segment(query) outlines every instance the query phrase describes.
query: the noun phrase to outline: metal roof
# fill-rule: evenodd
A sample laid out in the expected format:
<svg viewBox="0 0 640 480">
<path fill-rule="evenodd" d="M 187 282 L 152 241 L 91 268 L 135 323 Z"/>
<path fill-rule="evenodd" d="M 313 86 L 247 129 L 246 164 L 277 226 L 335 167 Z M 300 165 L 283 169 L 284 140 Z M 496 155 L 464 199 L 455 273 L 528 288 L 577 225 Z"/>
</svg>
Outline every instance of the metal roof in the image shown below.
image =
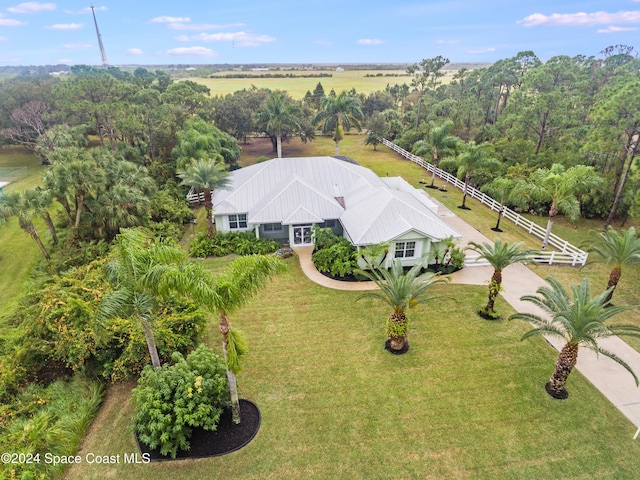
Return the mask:
<svg viewBox="0 0 640 480">
<path fill-rule="evenodd" d="M 389 241 L 408 232 L 413 231 L 437 241 L 450 236 L 461 237 L 437 216 L 437 208 L 425 192 L 414 188 L 400 177 L 381 178 L 367 168 L 332 157 L 299 157 L 297 158 L 275 159 L 231 172 L 231 183 L 226 189 L 215 191 L 213 201 L 215 215 L 246 213 L 248 224 L 275 223 L 291 224 L 304 223 L 318 223 L 330 219 L 339 219 L 349 237 L 355 245 L 374 244 Z"/>
</svg>

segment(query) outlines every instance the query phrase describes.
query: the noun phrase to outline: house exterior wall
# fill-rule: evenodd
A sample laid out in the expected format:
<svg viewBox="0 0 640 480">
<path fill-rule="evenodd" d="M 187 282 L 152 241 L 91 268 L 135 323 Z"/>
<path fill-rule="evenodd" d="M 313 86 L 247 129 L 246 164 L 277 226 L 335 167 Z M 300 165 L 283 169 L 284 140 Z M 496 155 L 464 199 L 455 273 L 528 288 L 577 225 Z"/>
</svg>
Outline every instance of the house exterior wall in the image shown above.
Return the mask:
<svg viewBox="0 0 640 480">
<path fill-rule="evenodd" d="M 244 231 L 250 231 L 255 229 L 254 225 L 247 223 L 247 227 L 237 228 L 230 228 L 229 215 L 215 215 L 214 220 L 217 231 L 222 232 L 228 232 L 235 231 L 233 232 Z"/>
</svg>

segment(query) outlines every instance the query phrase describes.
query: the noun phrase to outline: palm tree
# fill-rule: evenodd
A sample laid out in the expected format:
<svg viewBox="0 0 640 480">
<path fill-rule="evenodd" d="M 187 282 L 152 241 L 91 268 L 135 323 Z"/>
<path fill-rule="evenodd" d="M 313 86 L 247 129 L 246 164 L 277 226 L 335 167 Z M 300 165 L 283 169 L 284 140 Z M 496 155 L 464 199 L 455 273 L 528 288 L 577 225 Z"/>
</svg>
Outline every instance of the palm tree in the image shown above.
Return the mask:
<svg viewBox="0 0 640 480">
<path fill-rule="evenodd" d="M 264 125 L 266 130 L 276 133 L 277 151 L 278 158 L 282 158 L 282 131 L 284 127 L 301 128 L 296 116 L 300 113 L 300 109 L 288 101 L 286 92 L 273 92 L 266 100 L 264 106 L 256 115 L 256 122 Z"/>
<path fill-rule="evenodd" d="M 489 183 L 482 186 L 481 191 L 495 199 L 499 199 L 500 204 L 496 226 L 490 229 L 496 232 L 503 232 L 500 228 L 500 223 L 505 206 L 505 203 L 516 199 L 513 199 L 511 194 L 516 184 L 514 180 L 504 177 L 497 177 Z"/>
<path fill-rule="evenodd" d="M 634 227 L 624 230 L 620 233 L 610 227 L 605 232 L 601 232 L 597 241 L 588 250 L 597 254 L 602 258 L 601 262 L 613 267 L 610 273 L 607 288 L 609 295 L 606 299 L 609 303 L 621 277 L 622 267 L 640 264 L 640 237 L 637 235 Z"/>
<path fill-rule="evenodd" d="M 18 222 L 21 229 L 30 235 L 32 239 L 36 242 L 43 255 L 48 261 L 52 258 L 45 247 L 33 222 L 34 208 L 29 194 L 25 192 L 9 192 L 0 197 L 0 217 L 8 218 L 14 216 L 18 218 Z"/>
<path fill-rule="evenodd" d="M 160 302 L 164 299 L 179 295 L 190 297 L 202 303 L 213 295 L 210 286 L 211 281 L 205 270 L 189 262 L 183 250 L 172 242 L 155 242 L 139 229 L 125 229 L 117 238 L 109 261 L 105 266 L 105 274 L 115 290 L 105 295 L 99 309 L 99 318 L 129 317 L 133 316 L 139 320 L 143 329 L 153 368 L 161 367 L 153 329 L 153 321 L 160 311 Z"/>
<path fill-rule="evenodd" d="M 219 314 L 219 329 L 222 336 L 222 345 L 231 395 L 233 422 L 237 424 L 241 422 L 236 376 L 240 369 L 239 358 L 246 350 L 245 343 L 239 331 L 233 330 L 229 318 L 229 314 L 246 304 L 257 292 L 265 286 L 267 280 L 273 275 L 284 270 L 286 265 L 277 257 L 272 255 L 253 255 L 236 258 L 212 284 L 212 294 L 206 302 L 206 306 Z"/>
<path fill-rule="evenodd" d="M 23 193 L 28 197 L 28 201 L 31 205 L 34 211 L 34 213 L 42 218 L 52 238 L 54 245 L 58 244 L 57 232 L 55 226 L 47 208 L 51 206 L 53 199 L 53 197 L 50 191 L 40 187 L 36 187 L 30 190 L 27 190 Z"/>
<path fill-rule="evenodd" d="M 193 160 L 190 166 L 184 171 L 177 173 L 182 180 L 181 184 L 189 186 L 197 192 L 204 192 L 204 204 L 206 212 L 207 222 L 207 232 L 209 237 L 213 237 L 213 219 L 212 215 L 213 205 L 212 199 L 213 195 L 211 191 L 225 187 L 230 183 L 229 174 L 224 165 L 212 160 L 204 159 Z"/>
<path fill-rule="evenodd" d="M 433 122 L 429 122 L 430 127 L 427 139 L 418 141 L 414 145 L 412 153 L 419 156 L 424 157 L 428 155 L 431 156 L 434 168 L 433 170 L 430 188 L 435 188 L 435 174 L 438 167 L 441 156 L 454 153 L 461 141 L 458 137 L 451 135 L 454 125 L 452 121 L 445 121 L 442 125 L 438 126 Z"/>
<path fill-rule="evenodd" d="M 510 265 L 527 261 L 534 252 L 532 250 L 522 249 L 524 242 L 520 242 L 515 244 L 503 243 L 500 239 L 496 238 L 493 245 L 485 242 L 482 245 L 475 242 L 469 242 L 467 249 L 471 250 L 477 253 L 479 257 L 488 261 L 494 269 L 492 277 L 489 284 L 488 302 L 486 306 L 478 312 L 485 319 L 496 319 L 498 316 L 494 309 L 495 300 L 501 289 L 502 281 L 502 271 Z"/>
<path fill-rule="evenodd" d="M 359 99 L 348 92 L 344 91 L 335 97 L 331 96 L 324 97 L 321 102 L 321 109 L 313 118 L 312 123 L 316 125 L 320 124 L 323 133 L 328 133 L 333 132 L 333 139 L 335 143 L 335 156 L 339 155 L 339 143 L 344 137 L 344 133 L 354 127 L 359 131 L 361 129 L 360 122 L 364 117 Z"/>
<path fill-rule="evenodd" d="M 494 152 L 492 144 L 484 143 L 480 145 L 470 142 L 465 148 L 459 158 L 458 177 L 464 176 L 465 181 L 463 193 L 463 200 L 462 205 L 458 208 L 467 209 L 466 202 L 469 182 L 475 171 L 482 169 L 498 169 L 501 165 L 499 161 L 493 157 Z"/>
<path fill-rule="evenodd" d="M 521 340 L 537 335 L 546 335 L 562 339 L 566 342 L 558 356 L 554 373 L 545 387 L 548 394 L 557 399 L 567 399 L 566 382 L 577 361 L 579 347 L 584 347 L 610 358 L 618 363 L 631 373 L 637 385 L 639 384 L 637 377 L 628 364 L 613 353 L 603 348 L 598 344 L 598 340 L 616 335 L 640 337 L 640 328 L 633 325 L 605 325 L 605 321 L 617 314 L 634 307 L 609 307 L 607 302 L 608 290 L 591 299 L 589 281 L 586 277 L 580 285 L 572 286 L 573 300 L 557 279 L 548 276 L 547 281 L 551 287 L 541 287 L 537 290 L 538 296 L 528 295 L 521 297 L 521 301 L 529 301 L 544 311 L 548 315 L 544 316 L 531 313 L 516 313 L 509 318 L 529 321 L 535 328 L 524 334 Z"/>
<path fill-rule="evenodd" d="M 423 267 L 423 263 L 418 263 L 405 273 L 403 269 L 402 262 L 398 259 L 394 259 L 390 269 L 357 270 L 359 273 L 376 283 L 380 290 L 363 293 L 357 298 L 373 298 L 381 300 L 391 306 L 393 310 L 387 322 L 388 347 L 394 353 L 405 353 L 408 349 L 408 319 L 406 313 L 408 309 L 414 309 L 419 305 L 434 298 L 427 294 L 432 285 L 444 282 L 449 279 L 438 278 L 438 274 L 431 272 L 420 273 Z"/>
<path fill-rule="evenodd" d="M 594 172 L 592 167 L 588 167 L 580 165 L 566 169 L 562 164 L 553 164 L 550 169 L 540 168 L 530 175 L 529 181 L 519 183 L 512 192 L 514 196 L 523 198 L 527 197 L 535 201 L 546 202 L 550 204 L 546 231 L 541 248 L 546 249 L 555 217 L 559 213 L 563 213 L 572 221 L 576 221 L 580 215 L 580 206 L 577 196 L 602 184 L 602 179 Z"/>
</svg>

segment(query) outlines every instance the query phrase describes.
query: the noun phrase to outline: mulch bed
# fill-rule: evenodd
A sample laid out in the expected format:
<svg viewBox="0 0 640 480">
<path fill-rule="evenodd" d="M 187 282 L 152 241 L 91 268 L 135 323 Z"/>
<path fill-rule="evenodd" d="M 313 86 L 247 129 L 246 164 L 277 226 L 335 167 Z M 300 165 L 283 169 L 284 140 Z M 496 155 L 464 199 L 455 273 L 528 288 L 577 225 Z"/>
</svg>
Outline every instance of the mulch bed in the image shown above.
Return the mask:
<svg viewBox="0 0 640 480">
<path fill-rule="evenodd" d="M 209 431 L 198 428 L 194 429 L 190 441 L 191 449 L 186 451 L 179 450 L 175 459 L 200 458 L 225 455 L 241 448 L 248 444 L 255 436 L 260 428 L 261 416 L 259 409 L 253 402 L 240 398 L 241 423 L 237 425 L 232 423 L 231 409 L 223 411 L 216 431 Z M 146 445 L 140 442 L 136 436 L 136 441 L 141 452 L 149 454 L 151 461 L 172 460 L 172 458 L 160 454 L 159 450 L 152 450 Z"/>
<path fill-rule="evenodd" d="M 395 355 L 398 355 L 407 353 L 410 347 L 408 340 L 405 343 L 402 349 L 398 350 L 395 350 L 391 348 L 390 343 L 391 345 L 391 339 L 387 339 L 385 343 L 385 349 L 389 352 Z"/>
</svg>

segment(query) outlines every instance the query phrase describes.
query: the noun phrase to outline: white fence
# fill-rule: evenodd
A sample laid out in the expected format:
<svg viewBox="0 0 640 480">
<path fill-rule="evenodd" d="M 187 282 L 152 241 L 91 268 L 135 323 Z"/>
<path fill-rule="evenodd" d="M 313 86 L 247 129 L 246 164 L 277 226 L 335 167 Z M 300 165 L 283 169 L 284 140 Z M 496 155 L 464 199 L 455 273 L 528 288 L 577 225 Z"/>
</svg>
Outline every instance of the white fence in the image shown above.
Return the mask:
<svg viewBox="0 0 640 480">
<path fill-rule="evenodd" d="M 533 256 L 532 261 L 549 264 L 566 264 L 574 266 L 582 266 L 587 262 L 588 253 L 578 248 L 554 234 L 551 233 L 548 244 L 559 250 L 555 251 L 544 251 L 538 252 Z M 540 239 L 544 238 L 546 229 L 529 220 L 505 206 L 502 216 L 525 230 L 530 234 Z M 435 167 L 421 158 L 408 152 L 386 139 L 381 139 L 382 143 L 405 158 L 419 165 L 432 173 Z M 468 187 L 466 192 L 469 196 L 478 200 L 495 211 L 499 211 L 501 204 L 487 195 L 472 187 Z M 464 191 L 464 182 L 452 175 L 440 169 L 435 169 L 437 176 L 458 188 Z M 469 262 L 468 266 L 472 266 L 475 262 Z"/>
</svg>

